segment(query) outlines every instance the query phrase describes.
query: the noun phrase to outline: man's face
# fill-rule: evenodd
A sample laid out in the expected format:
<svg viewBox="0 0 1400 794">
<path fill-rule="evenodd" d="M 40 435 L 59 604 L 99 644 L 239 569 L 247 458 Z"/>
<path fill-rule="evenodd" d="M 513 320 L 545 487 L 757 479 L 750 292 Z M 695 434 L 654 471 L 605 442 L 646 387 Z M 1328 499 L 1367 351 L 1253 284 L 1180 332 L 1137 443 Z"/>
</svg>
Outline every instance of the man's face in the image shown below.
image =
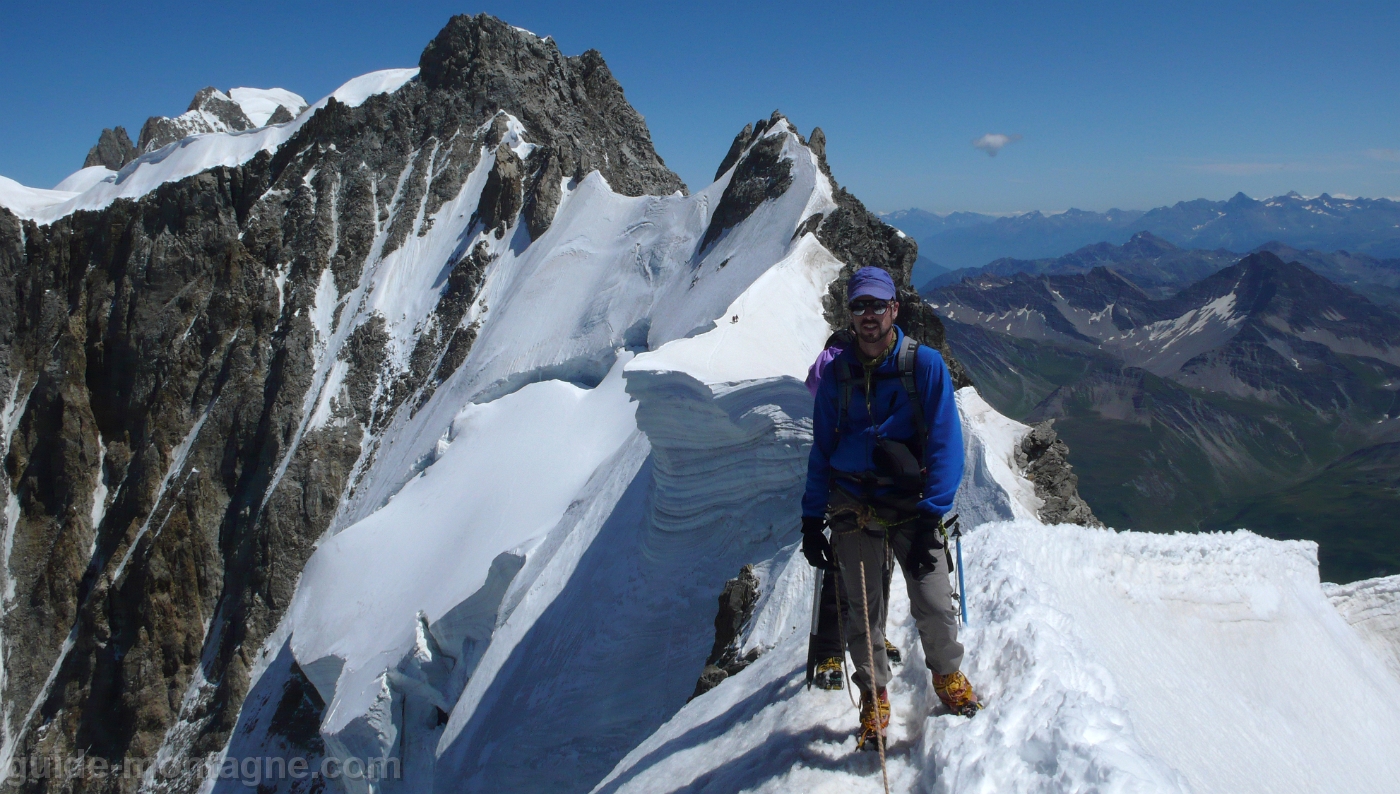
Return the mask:
<svg viewBox="0 0 1400 794">
<path fill-rule="evenodd" d="M 852 320 L 853 328 L 860 342 L 873 344 L 883 340 L 890 331 L 898 314 L 898 301 L 884 301 L 866 297 L 861 297 L 849 305 L 853 315 Z"/>
</svg>

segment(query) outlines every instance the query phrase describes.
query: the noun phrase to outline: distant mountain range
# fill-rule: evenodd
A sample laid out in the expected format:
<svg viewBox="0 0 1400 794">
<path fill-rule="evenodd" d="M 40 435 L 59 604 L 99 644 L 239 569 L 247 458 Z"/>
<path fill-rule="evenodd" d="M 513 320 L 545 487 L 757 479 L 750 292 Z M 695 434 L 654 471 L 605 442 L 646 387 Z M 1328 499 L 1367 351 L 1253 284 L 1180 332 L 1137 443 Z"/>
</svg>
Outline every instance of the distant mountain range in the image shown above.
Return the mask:
<svg viewBox="0 0 1400 794">
<path fill-rule="evenodd" d="M 1310 199 L 1293 193 L 1257 201 L 1241 193 L 1226 201 L 1192 200 L 1146 211 L 1113 209 L 1102 213 L 1075 209 L 1053 214 L 1034 212 L 1004 217 L 962 212 L 939 215 L 916 208 L 883 214 L 882 218 L 916 239 L 925 263 L 914 272 L 916 283 L 923 283 L 945 269 L 980 267 L 999 258 L 1037 259 L 1056 256 L 1095 243 L 1125 244 L 1136 232 L 1147 231 L 1179 247 L 1245 252 L 1272 241 L 1296 248 L 1330 252 L 1345 250 L 1382 259 L 1400 257 L 1400 202 L 1387 199 L 1342 199 L 1325 194 Z"/>
<path fill-rule="evenodd" d="M 945 271 L 924 282 L 919 291 L 926 295 L 970 277 L 975 278 L 986 275 L 1011 276 L 1017 273 L 1055 275 L 1085 274 L 1097 267 L 1106 267 L 1157 299 L 1169 297 L 1184 288 L 1239 261 L 1245 255 L 1222 249 L 1182 249 L 1149 232 L 1138 232 L 1122 245 L 1095 243 L 1060 257 L 1031 260 L 1002 258 L 981 267 Z M 1375 302 L 1400 308 L 1400 259 L 1378 259 L 1372 256 L 1341 251 L 1329 253 L 1315 250 L 1302 251 L 1274 240 L 1253 250 L 1273 253 L 1285 261 L 1303 263 L 1310 269 L 1336 283 L 1347 286 Z"/>
<path fill-rule="evenodd" d="M 1355 543 L 1354 527 L 1329 499 L 1300 500 L 1299 493 L 1324 493 L 1316 482 L 1349 481 L 1349 515 L 1382 509 L 1397 497 L 1385 484 L 1397 474 L 1375 473 L 1396 455 L 1372 447 L 1400 441 L 1400 315 L 1302 266 L 1261 250 L 1164 298 L 1156 298 L 1121 274 L 1102 266 L 1080 273 L 984 274 L 933 290 L 927 298 L 944 319 L 949 343 L 984 395 L 1000 411 L 1033 421 L 1051 419 L 1074 451 L 1081 492 L 1104 521 L 1121 528 L 1168 529 L 1187 523 L 1214 530 L 1242 526 L 1276 537 L 1308 537 L 1322 542 L 1323 577 L 1338 580 L 1400 571 L 1400 536 L 1385 544 Z"/>
</svg>

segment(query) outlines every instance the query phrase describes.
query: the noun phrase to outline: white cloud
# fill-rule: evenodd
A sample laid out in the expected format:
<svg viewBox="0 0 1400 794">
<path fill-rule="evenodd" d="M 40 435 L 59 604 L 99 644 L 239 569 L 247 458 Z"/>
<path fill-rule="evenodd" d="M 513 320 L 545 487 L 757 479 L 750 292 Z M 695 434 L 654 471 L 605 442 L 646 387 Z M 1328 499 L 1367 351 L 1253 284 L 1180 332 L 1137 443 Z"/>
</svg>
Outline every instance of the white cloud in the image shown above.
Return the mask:
<svg viewBox="0 0 1400 794">
<path fill-rule="evenodd" d="M 1009 135 L 997 133 L 987 133 L 971 142 L 974 147 L 986 152 L 989 156 L 994 157 L 1005 146 L 1021 139 L 1022 135 Z"/>
<path fill-rule="evenodd" d="M 1400 149 L 1392 149 L 1376 148 L 1367 150 L 1366 154 L 1373 159 L 1388 162 L 1400 162 Z"/>
</svg>

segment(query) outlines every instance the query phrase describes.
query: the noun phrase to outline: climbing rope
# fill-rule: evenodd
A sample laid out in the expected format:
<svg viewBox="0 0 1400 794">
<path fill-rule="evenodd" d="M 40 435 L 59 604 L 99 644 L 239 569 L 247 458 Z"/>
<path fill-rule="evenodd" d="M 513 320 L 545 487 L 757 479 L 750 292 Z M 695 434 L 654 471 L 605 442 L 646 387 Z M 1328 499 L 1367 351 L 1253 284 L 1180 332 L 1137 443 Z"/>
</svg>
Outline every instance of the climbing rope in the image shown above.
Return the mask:
<svg viewBox="0 0 1400 794">
<path fill-rule="evenodd" d="M 867 595 L 864 562 L 859 560 L 862 603 L 866 633 L 867 657 L 870 663 L 872 705 L 875 712 L 876 737 L 880 760 L 882 778 L 885 794 L 889 794 L 889 790 L 885 751 L 885 728 L 880 712 L 879 704 L 878 689 L 873 680 L 874 674 L 873 642 L 871 636 L 871 629 Z"/>
</svg>

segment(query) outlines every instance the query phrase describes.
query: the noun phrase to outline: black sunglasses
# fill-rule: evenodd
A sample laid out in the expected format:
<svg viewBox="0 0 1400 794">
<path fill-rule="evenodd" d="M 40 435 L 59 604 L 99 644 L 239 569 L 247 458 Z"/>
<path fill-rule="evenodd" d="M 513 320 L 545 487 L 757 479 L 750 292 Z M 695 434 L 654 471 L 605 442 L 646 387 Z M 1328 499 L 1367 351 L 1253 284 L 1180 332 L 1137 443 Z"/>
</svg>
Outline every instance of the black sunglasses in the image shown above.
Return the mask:
<svg viewBox="0 0 1400 794">
<path fill-rule="evenodd" d="M 860 301 L 850 304 L 848 308 L 853 316 L 862 316 L 868 311 L 873 312 L 874 315 L 881 316 L 885 314 L 888 309 L 889 303 L 882 301 Z"/>
</svg>

